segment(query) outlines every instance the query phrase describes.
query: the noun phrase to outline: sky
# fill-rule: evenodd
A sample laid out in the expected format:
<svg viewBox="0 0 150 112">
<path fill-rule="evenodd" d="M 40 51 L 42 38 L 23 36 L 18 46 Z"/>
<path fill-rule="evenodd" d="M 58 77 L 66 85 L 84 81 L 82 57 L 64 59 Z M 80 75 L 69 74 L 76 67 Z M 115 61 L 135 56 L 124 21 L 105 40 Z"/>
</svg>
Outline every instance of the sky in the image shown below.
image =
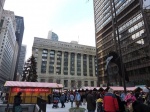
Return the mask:
<svg viewBox="0 0 150 112">
<path fill-rule="evenodd" d="M 4 9 L 7 10 L 14 11 L 15 15 L 24 17 L 24 24 L 25 28 L 24 33 L 23 40 L 22 44 L 27 46 L 27 50 L 26 59 L 27 59 L 31 56 L 32 52 L 32 48 L 34 37 L 47 38 L 48 34 L 48 31 L 52 31 L 56 33 L 59 37 L 59 41 L 69 42 L 74 41 L 78 41 L 80 45 L 81 44 L 86 45 L 95 46 L 95 34 L 94 21 L 93 0 L 6 0 L 5 2 Z"/>
</svg>

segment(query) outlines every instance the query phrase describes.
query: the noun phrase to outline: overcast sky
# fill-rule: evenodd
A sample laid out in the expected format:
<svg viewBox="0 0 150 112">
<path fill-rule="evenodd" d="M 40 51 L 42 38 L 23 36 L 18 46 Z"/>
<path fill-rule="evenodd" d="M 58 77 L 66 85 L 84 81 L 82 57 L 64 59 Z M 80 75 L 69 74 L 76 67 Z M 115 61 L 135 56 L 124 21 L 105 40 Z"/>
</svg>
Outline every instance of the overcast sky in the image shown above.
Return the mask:
<svg viewBox="0 0 150 112">
<path fill-rule="evenodd" d="M 26 59 L 30 57 L 32 52 L 32 48 L 33 42 L 34 37 L 47 38 L 48 33 L 49 29 L 56 33 L 59 37 L 59 41 L 69 42 L 73 40 L 74 41 L 78 41 L 79 39 L 79 44 L 89 45 L 91 46 L 95 46 L 95 38 L 94 19 L 93 4 L 93 0 L 6 0 L 4 7 L 5 10 L 9 10 L 14 11 L 15 15 L 24 17 L 24 22 L 25 28 L 24 33 L 23 40 L 22 44 L 27 45 L 27 50 Z"/>
</svg>

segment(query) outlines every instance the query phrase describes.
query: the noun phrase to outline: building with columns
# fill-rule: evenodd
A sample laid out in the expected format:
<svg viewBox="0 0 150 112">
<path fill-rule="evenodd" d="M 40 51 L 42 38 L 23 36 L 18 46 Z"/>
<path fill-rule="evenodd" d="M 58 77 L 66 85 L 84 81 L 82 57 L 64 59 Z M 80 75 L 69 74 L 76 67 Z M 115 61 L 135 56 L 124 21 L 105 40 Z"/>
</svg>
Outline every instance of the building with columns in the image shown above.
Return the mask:
<svg viewBox="0 0 150 112">
<path fill-rule="evenodd" d="M 97 85 L 97 81 L 96 74 L 97 76 L 96 67 L 96 52 L 95 47 L 89 46 L 81 45 L 76 42 L 72 42 L 70 43 L 58 41 L 54 41 L 47 39 L 39 38 L 35 37 L 32 49 L 33 55 L 35 56 L 37 63 L 37 69 L 38 81 L 43 82 L 53 82 L 60 83 L 64 85 L 64 89 L 76 89 L 85 86 L 95 86 Z"/>
</svg>

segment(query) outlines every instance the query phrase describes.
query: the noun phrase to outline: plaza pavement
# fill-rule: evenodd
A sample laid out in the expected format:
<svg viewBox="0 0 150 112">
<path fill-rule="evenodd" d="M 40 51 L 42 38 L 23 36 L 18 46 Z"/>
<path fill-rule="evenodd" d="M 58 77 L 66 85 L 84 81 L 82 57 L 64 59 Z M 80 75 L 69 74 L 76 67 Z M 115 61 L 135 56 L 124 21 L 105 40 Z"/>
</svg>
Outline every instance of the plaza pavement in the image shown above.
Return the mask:
<svg viewBox="0 0 150 112">
<path fill-rule="evenodd" d="M 57 104 L 59 105 L 59 108 L 52 108 L 52 105 L 54 104 L 47 104 L 46 111 L 47 112 L 69 112 L 69 108 L 71 108 L 71 103 L 69 102 L 67 103 L 65 103 L 65 108 L 61 108 L 61 103 Z M 87 106 L 88 105 L 81 105 L 83 106 L 79 106 L 85 108 L 86 110 Z M 75 101 L 73 104 L 74 108 L 75 106 Z M 89 112 L 87 110 L 84 112 Z"/>
</svg>

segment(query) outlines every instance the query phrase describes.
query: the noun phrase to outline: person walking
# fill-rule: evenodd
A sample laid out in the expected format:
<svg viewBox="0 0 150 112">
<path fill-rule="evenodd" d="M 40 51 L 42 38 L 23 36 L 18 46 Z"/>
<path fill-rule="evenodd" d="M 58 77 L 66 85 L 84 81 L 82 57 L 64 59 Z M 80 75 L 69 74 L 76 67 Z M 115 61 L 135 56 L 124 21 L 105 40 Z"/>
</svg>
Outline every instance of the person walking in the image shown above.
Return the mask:
<svg viewBox="0 0 150 112">
<path fill-rule="evenodd" d="M 49 94 L 48 97 L 48 103 L 51 104 L 51 94 Z"/>
<path fill-rule="evenodd" d="M 103 109 L 103 100 L 99 95 L 99 97 L 96 102 L 97 104 L 97 112 L 104 112 Z"/>
<path fill-rule="evenodd" d="M 83 100 L 83 105 L 85 105 L 86 101 L 86 96 L 85 91 L 82 96 Z"/>
<path fill-rule="evenodd" d="M 15 94 L 13 107 L 13 112 L 22 112 L 22 108 L 20 104 L 22 103 L 21 96 L 22 92 L 18 92 L 16 96 Z"/>
<path fill-rule="evenodd" d="M 72 94 L 70 94 L 70 97 L 71 107 L 73 107 L 74 95 Z"/>
<path fill-rule="evenodd" d="M 125 112 L 125 101 L 122 101 L 120 96 L 118 92 L 116 92 L 115 95 L 117 99 L 119 108 L 119 112 Z"/>
<path fill-rule="evenodd" d="M 87 108 L 88 112 L 95 112 L 96 106 L 96 100 L 95 100 L 93 95 L 91 90 L 90 92 L 89 90 L 89 94 L 87 96 Z"/>
<path fill-rule="evenodd" d="M 108 91 L 105 95 L 103 101 L 104 111 L 107 112 L 115 112 L 119 111 L 119 107 L 118 102 L 116 97 L 113 93 L 113 89 L 111 88 L 110 87 Z"/>
<path fill-rule="evenodd" d="M 61 96 L 60 96 L 61 108 L 64 108 L 65 106 L 64 102 L 65 104 L 65 94 L 63 92 Z"/>
<path fill-rule="evenodd" d="M 77 91 L 76 93 L 75 100 L 77 108 L 79 108 L 81 97 L 81 96 Z"/>
</svg>

